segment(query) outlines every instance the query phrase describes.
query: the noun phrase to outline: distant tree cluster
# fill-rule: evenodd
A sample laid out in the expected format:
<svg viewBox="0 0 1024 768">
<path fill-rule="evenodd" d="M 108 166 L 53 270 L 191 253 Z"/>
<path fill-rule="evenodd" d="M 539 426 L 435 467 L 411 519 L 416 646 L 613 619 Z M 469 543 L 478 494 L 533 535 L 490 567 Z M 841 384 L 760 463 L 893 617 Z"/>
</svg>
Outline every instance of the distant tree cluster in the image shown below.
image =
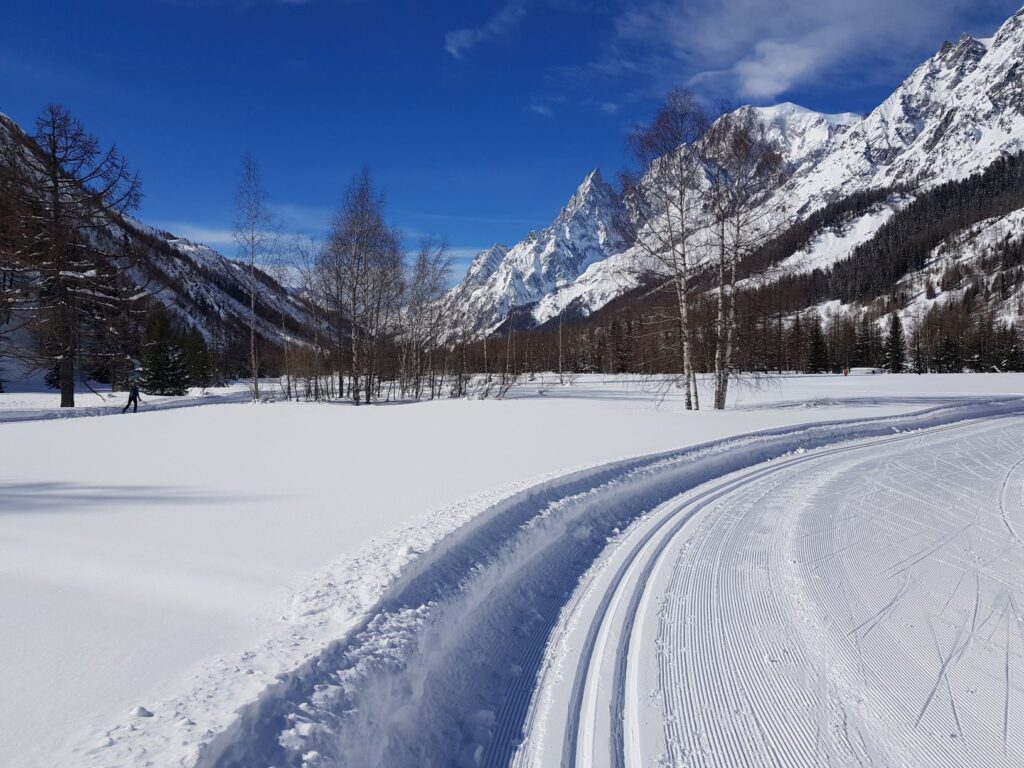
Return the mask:
<svg viewBox="0 0 1024 768">
<path fill-rule="evenodd" d="M 436 398 L 444 394 L 460 394 L 465 375 L 451 373 L 456 362 L 452 348 L 443 343 L 447 324 L 442 303 L 449 280 L 451 261 L 446 242 L 425 237 L 416 253 L 405 253 L 403 234 L 386 221 L 384 196 L 365 167 L 352 179 L 332 220 L 327 240 L 322 245 L 303 237 L 279 249 L 278 260 L 293 276 L 300 294 L 309 301 L 312 315 L 312 339 L 283 345 L 285 396 L 300 399 L 347 399 L 358 405 L 380 400 Z"/>
<path fill-rule="evenodd" d="M 857 247 L 852 255 L 832 269 L 829 281 L 829 297 L 844 301 L 869 301 L 878 296 L 891 293 L 899 280 L 909 272 L 923 269 L 933 250 L 956 234 L 985 219 L 1004 215 L 1024 207 L 1024 153 L 1001 157 L 982 172 L 961 181 L 946 183 L 917 196 L 911 203 L 887 221 L 871 240 Z"/>
<path fill-rule="evenodd" d="M 898 211 L 866 242 L 858 246 L 848 258 L 826 270 L 816 269 L 809 273 L 782 276 L 769 288 L 783 312 L 789 312 L 831 300 L 865 303 L 880 297 L 891 297 L 903 302 L 899 283 L 910 272 L 922 269 L 936 249 L 952 243 L 957 235 L 986 220 L 1024 208 L 1024 153 L 1002 156 L 988 168 L 965 179 L 914 193 L 914 201 Z M 992 287 L 1007 299 L 1024 281 L 1024 243 L 1018 236 L 996 246 L 978 266 L 997 275 L 998 284 Z M 929 298 L 933 298 L 937 288 L 948 291 L 964 278 L 964 267 L 954 265 L 938 286 L 928 285 Z M 785 253 L 784 249 L 771 254 L 757 254 L 753 263 L 760 267 Z M 879 190 L 876 194 L 908 193 L 904 190 Z M 803 224 L 793 226 L 802 231 Z"/>
</svg>

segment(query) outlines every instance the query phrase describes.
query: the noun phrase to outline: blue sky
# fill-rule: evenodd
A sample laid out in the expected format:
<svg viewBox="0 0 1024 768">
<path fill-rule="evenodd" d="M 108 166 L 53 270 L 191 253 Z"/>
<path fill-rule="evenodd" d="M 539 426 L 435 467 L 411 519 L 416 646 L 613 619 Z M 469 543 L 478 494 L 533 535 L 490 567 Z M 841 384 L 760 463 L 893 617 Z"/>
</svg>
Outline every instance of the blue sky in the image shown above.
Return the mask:
<svg viewBox="0 0 1024 768">
<path fill-rule="evenodd" d="M 610 179 L 625 164 L 624 139 L 629 126 L 650 115 L 666 88 L 687 83 L 709 104 L 792 101 L 823 111 L 867 111 L 880 102 L 919 61 L 962 32 L 987 36 L 1020 5 L 1020 0 L 649 0 L 599 2 L 586 0 L 121 0 L 4 0 L 0 30 L 0 109 L 26 127 L 46 102 L 62 102 L 105 142 L 116 142 L 144 177 L 142 220 L 205 241 L 233 255 L 230 234 L 234 190 L 243 152 L 256 156 L 284 230 L 321 234 L 351 175 L 365 162 L 387 195 L 389 218 L 406 232 L 411 245 L 423 234 L 448 237 L 462 272 L 472 252 L 498 241 L 511 244 L 550 221 L 588 171 L 599 166 Z"/>
</svg>

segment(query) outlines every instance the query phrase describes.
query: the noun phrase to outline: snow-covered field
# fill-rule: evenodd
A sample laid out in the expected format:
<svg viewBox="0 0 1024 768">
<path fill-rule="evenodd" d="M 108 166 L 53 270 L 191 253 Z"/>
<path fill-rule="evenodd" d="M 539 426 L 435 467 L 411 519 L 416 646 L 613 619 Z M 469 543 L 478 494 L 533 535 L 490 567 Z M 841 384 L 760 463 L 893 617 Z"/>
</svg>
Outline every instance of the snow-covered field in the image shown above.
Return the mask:
<svg viewBox="0 0 1024 768">
<path fill-rule="evenodd" d="M 568 388 L 524 382 L 509 399 L 373 406 L 231 403 L 244 389 L 189 401 L 197 405 L 128 416 L 21 421 L 27 411 L 50 416 L 41 395 L 0 394 L 0 656 L 5 662 L 4 697 L 0 698 L 0 765 L 419 765 L 425 753 L 440 763 L 530 761 L 568 754 L 564 734 L 574 729 L 576 764 L 599 764 L 615 722 L 568 726 L 571 700 L 605 716 L 613 710 L 571 681 L 598 679 L 577 669 L 579 633 L 613 647 L 634 636 L 610 680 L 625 679 L 626 763 L 689 753 L 727 764 L 736 745 L 775 744 L 752 729 L 765 707 L 794 722 L 792 740 L 841 762 L 845 743 L 834 726 L 845 717 L 866 728 L 863 712 L 882 712 L 891 728 L 856 742 L 871 753 L 1009 760 L 1022 750 L 1012 733 L 999 743 L 1004 698 L 1011 719 L 1024 650 L 996 632 L 1018 631 L 1013 559 L 1020 511 L 1019 432 L 1018 404 L 992 401 L 1024 393 L 1024 375 L 904 376 L 772 378 L 738 390 L 730 412 L 683 413 L 677 394 L 635 381 L 583 376 Z M 677 675 L 665 689 L 710 671 L 686 666 L 701 641 L 727 661 L 719 688 L 700 686 L 714 701 L 671 702 L 652 686 L 662 663 Z M 662 555 L 633 559 L 649 589 L 608 591 L 600 580 L 661 519 L 669 529 L 688 519 L 673 537 L 650 536 Z M 662 605 L 703 605 L 716 619 L 672 647 Z M 779 659 L 785 689 L 757 688 L 767 674 L 733 678 L 759 655 Z M 918 664 L 894 682 L 883 649 L 893 634 Z M 984 675 L 1001 647 L 1010 682 L 1002 695 Z M 747 695 L 715 731 L 686 718 L 731 706 Z M 698 514 L 686 512 L 707 481 L 722 486 Z M 883 627 L 850 631 L 891 600 Z M 957 546 L 979 565 L 958 585 Z M 931 534 L 943 546 L 903 571 Z M 807 429 L 792 425 L 881 418 L 879 422 Z M 691 559 L 677 576 L 674 567 L 699 549 L 708 559 L 702 572 Z M 936 442 L 920 435 L 893 438 L 894 431 L 930 427 Z M 914 722 L 934 674 L 940 678 L 918 725 Z M 855 437 L 863 448 L 810 450 Z M 953 707 L 961 719 L 956 728 L 939 719 Z M 1005 518 L 985 500 L 999 493 Z M 973 426 L 937 431 L 968 416 Z M 968 625 L 978 581 L 979 615 Z M 899 542 L 873 551 L 868 541 Z"/>
</svg>

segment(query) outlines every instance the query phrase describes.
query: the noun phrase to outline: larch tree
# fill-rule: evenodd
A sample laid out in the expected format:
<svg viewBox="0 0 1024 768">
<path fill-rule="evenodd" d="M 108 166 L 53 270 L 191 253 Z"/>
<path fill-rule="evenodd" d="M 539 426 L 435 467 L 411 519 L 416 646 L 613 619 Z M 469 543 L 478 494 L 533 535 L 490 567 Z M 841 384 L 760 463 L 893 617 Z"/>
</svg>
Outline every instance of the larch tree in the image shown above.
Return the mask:
<svg viewBox="0 0 1024 768">
<path fill-rule="evenodd" d="M 111 234 L 110 228 L 140 204 L 142 183 L 115 145 L 105 149 L 63 106 L 49 105 L 36 120 L 32 137 L 19 132 L 4 143 L 0 184 L 0 207 L 7 221 L 0 229 L 0 249 L 4 254 L 4 296 L 15 327 L 27 329 L 35 343 L 16 352 L 26 368 L 49 371 L 48 380 L 60 389 L 61 407 L 75 407 L 75 376 L 82 376 L 82 364 L 111 366 L 106 357 L 123 353 L 123 344 L 117 337 L 125 332 L 124 322 L 145 299 L 145 288 L 135 283 L 139 258 L 126 234 L 122 239 Z"/>
</svg>

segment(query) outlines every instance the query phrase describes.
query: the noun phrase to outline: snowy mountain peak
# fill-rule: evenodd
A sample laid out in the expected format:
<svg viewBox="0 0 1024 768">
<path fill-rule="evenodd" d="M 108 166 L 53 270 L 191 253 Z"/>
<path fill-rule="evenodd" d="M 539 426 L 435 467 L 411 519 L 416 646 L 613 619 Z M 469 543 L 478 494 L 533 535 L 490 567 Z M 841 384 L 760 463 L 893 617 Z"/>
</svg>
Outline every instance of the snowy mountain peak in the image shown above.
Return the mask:
<svg viewBox="0 0 1024 768">
<path fill-rule="evenodd" d="M 463 281 L 451 291 L 446 299 L 455 328 L 468 328 L 472 333 L 487 332 L 498 326 L 513 307 L 534 304 L 547 295 L 571 283 L 590 266 L 622 248 L 624 242 L 615 225 L 621 206 L 617 193 L 603 178 L 599 169 L 595 169 L 586 176 L 553 223 L 546 229 L 530 232 L 524 240 L 510 249 L 497 245 L 477 256 Z"/>
<path fill-rule="evenodd" d="M 601 172 L 599 168 L 594 168 L 584 179 L 577 190 L 577 194 L 584 191 L 589 190 L 592 186 L 604 184 L 604 180 Z"/>
<path fill-rule="evenodd" d="M 604 179 L 599 169 L 595 169 L 587 175 L 561 212 L 555 225 L 569 225 L 572 220 L 580 216 L 603 215 L 613 213 L 612 209 L 618 209 L 618 198 L 616 192 Z"/>
<path fill-rule="evenodd" d="M 783 102 L 774 106 L 751 107 L 764 121 L 785 121 L 795 119 L 801 119 L 822 120 L 836 126 L 847 126 L 857 122 L 861 119 L 861 115 L 854 113 L 827 114 L 815 111 L 791 102 Z"/>
<path fill-rule="evenodd" d="M 853 113 L 833 114 L 823 114 L 789 102 L 767 107 L 742 107 L 736 112 L 750 111 L 765 125 L 769 139 L 778 146 L 789 163 L 796 168 L 818 159 L 835 136 L 842 133 L 860 120 L 861 116 Z"/>
<path fill-rule="evenodd" d="M 990 49 L 1005 44 L 1007 38 L 1019 33 L 1024 24 L 1024 7 L 1021 7 L 1018 11 L 1009 18 L 1000 28 L 993 37 L 978 42 L 989 43 L 985 46 Z"/>
</svg>

